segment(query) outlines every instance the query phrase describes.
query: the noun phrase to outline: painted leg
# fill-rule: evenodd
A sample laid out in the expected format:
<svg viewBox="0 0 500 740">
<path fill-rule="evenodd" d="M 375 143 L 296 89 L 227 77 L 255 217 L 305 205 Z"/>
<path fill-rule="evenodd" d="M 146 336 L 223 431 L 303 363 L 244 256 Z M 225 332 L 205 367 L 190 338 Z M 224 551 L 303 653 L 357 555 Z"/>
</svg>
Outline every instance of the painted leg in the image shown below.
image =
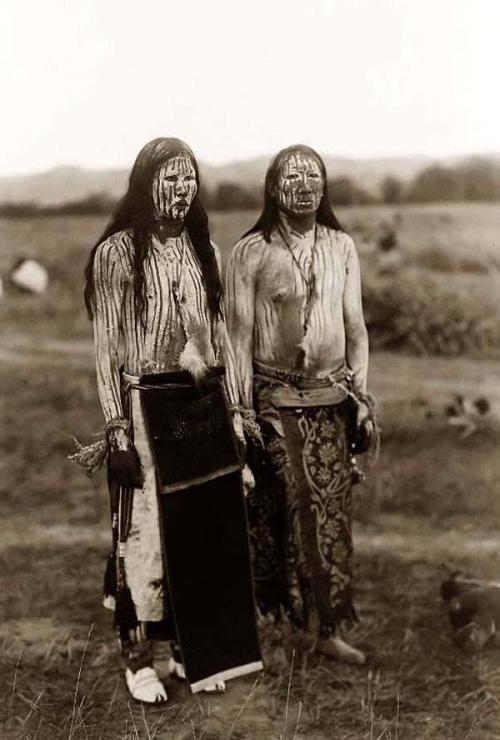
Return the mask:
<svg viewBox="0 0 500 740">
<path fill-rule="evenodd" d="M 359 665 L 364 665 L 366 662 L 366 656 L 362 651 L 350 645 L 338 635 L 331 635 L 331 636 L 319 639 L 316 647 L 316 651 L 321 654 L 342 662 Z"/>
</svg>

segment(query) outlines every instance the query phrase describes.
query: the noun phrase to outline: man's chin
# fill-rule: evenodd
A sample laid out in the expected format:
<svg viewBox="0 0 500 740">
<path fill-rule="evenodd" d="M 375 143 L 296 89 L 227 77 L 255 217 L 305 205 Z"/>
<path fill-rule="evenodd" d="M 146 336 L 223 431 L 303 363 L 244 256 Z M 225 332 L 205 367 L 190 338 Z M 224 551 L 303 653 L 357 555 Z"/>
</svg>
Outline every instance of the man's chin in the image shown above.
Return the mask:
<svg viewBox="0 0 500 740">
<path fill-rule="evenodd" d="M 174 221 L 184 221 L 189 209 L 187 206 L 185 207 L 177 208 L 173 208 L 168 216 Z"/>
<path fill-rule="evenodd" d="M 285 214 L 294 219 L 303 219 L 310 218 L 316 215 L 318 211 L 318 207 L 314 204 L 306 206 L 306 205 L 296 207 L 292 209 L 282 209 Z"/>
</svg>

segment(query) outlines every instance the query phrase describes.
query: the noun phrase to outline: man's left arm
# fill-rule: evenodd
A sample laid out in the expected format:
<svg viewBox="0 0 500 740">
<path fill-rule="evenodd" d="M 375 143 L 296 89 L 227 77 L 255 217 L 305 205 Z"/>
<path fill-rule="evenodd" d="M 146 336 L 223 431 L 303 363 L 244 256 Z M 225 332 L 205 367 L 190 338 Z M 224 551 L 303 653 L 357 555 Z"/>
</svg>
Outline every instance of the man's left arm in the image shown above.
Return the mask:
<svg viewBox="0 0 500 740">
<path fill-rule="evenodd" d="M 348 238 L 346 261 L 346 276 L 343 300 L 343 308 L 346 345 L 346 361 L 353 373 L 353 389 L 356 395 L 365 395 L 367 390 L 367 383 L 369 348 L 368 335 L 363 313 L 361 284 L 360 265 L 355 245 L 352 239 Z"/>
<path fill-rule="evenodd" d="M 233 424 L 237 436 L 244 445 L 244 438 L 242 421 L 239 409 L 239 401 L 235 358 L 228 332 L 224 312 L 224 306 L 221 301 L 221 316 L 216 320 L 215 331 L 215 337 L 218 348 L 225 367 L 224 385 L 227 399 L 230 405 L 233 409 Z M 219 248 L 212 242 L 213 247 L 219 271 L 221 275 L 221 258 Z"/>
</svg>

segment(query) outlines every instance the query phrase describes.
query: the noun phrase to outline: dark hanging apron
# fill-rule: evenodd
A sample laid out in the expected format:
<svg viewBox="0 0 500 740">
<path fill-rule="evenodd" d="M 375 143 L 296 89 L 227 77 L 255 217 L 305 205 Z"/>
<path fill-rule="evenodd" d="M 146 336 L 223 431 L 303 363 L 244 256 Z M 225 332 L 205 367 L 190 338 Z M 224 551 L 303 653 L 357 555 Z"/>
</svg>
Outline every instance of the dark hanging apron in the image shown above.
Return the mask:
<svg viewBox="0 0 500 740">
<path fill-rule="evenodd" d="M 197 692 L 217 680 L 225 680 L 262 669 L 256 624 L 245 505 L 241 475 L 241 459 L 222 385 L 223 368 L 213 368 L 201 383 L 196 385 L 188 372 L 165 373 L 142 376 L 137 385 L 157 473 L 163 548 L 169 596 L 179 646 L 192 692 Z"/>
</svg>

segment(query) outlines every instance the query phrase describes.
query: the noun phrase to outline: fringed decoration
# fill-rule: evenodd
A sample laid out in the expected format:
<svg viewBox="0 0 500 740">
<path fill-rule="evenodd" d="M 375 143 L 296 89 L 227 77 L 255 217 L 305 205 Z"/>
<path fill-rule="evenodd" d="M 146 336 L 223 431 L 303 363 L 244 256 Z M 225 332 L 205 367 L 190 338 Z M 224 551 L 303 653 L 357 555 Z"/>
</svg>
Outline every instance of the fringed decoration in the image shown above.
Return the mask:
<svg viewBox="0 0 500 740">
<path fill-rule="evenodd" d="M 139 623 L 138 621 L 135 607 L 129 587 L 125 585 L 119 589 L 116 596 L 115 623 L 119 629 L 121 634 L 128 635 L 128 631 L 137 627 Z"/>
<path fill-rule="evenodd" d="M 118 629 L 122 639 L 126 638 L 130 631 L 136 628 L 139 624 L 131 592 L 126 580 L 125 561 L 125 553 L 126 543 L 130 530 L 132 514 L 134 491 L 134 487 L 121 485 L 119 489 L 119 498 L 116 525 L 116 532 L 118 539 L 114 555 L 116 584 L 116 592 L 115 624 Z"/>
<path fill-rule="evenodd" d="M 114 552 L 108 555 L 104 577 L 103 592 L 104 596 L 105 606 L 108 599 L 113 599 L 113 607 L 109 606 L 107 607 L 115 609 L 116 604 L 115 604 L 117 585 L 117 573 L 116 569 L 117 567 L 115 554 Z"/>
<path fill-rule="evenodd" d="M 260 426 L 257 421 L 255 412 L 250 409 L 241 409 L 240 412 L 242 419 L 244 433 L 247 437 L 252 439 L 255 443 L 261 447 L 264 446 L 262 434 Z"/>
<path fill-rule="evenodd" d="M 76 452 L 69 455 L 67 459 L 80 465 L 85 469 L 86 473 L 89 477 L 102 467 L 106 458 L 108 451 L 108 444 L 107 440 L 102 438 L 95 442 L 84 445 L 77 438 L 73 436 L 73 440 L 76 446 Z"/>
<path fill-rule="evenodd" d="M 119 416 L 115 417 L 108 422 L 107 423 L 105 428 L 108 435 L 112 431 L 117 429 L 121 429 L 128 435 L 130 432 L 130 428 L 131 424 L 129 418 Z"/>
<path fill-rule="evenodd" d="M 261 447 L 264 446 L 261 429 L 256 419 L 256 413 L 251 409 L 246 408 L 237 404 L 229 405 L 229 410 L 234 414 L 239 414 L 241 418 L 242 426 L 246 442 L 251 441 Z"/>
<path fill-rule="evenodd" d="M 179 358 L 179 364 L 182 369 L 188 371 L 193 377 L 195 381 L 201 380 L 205 375 L 207 371 L 207 366 L 199 351 L 196 343 L 192 337 L 186 343 L 184 348 Z"/>
</svg>

